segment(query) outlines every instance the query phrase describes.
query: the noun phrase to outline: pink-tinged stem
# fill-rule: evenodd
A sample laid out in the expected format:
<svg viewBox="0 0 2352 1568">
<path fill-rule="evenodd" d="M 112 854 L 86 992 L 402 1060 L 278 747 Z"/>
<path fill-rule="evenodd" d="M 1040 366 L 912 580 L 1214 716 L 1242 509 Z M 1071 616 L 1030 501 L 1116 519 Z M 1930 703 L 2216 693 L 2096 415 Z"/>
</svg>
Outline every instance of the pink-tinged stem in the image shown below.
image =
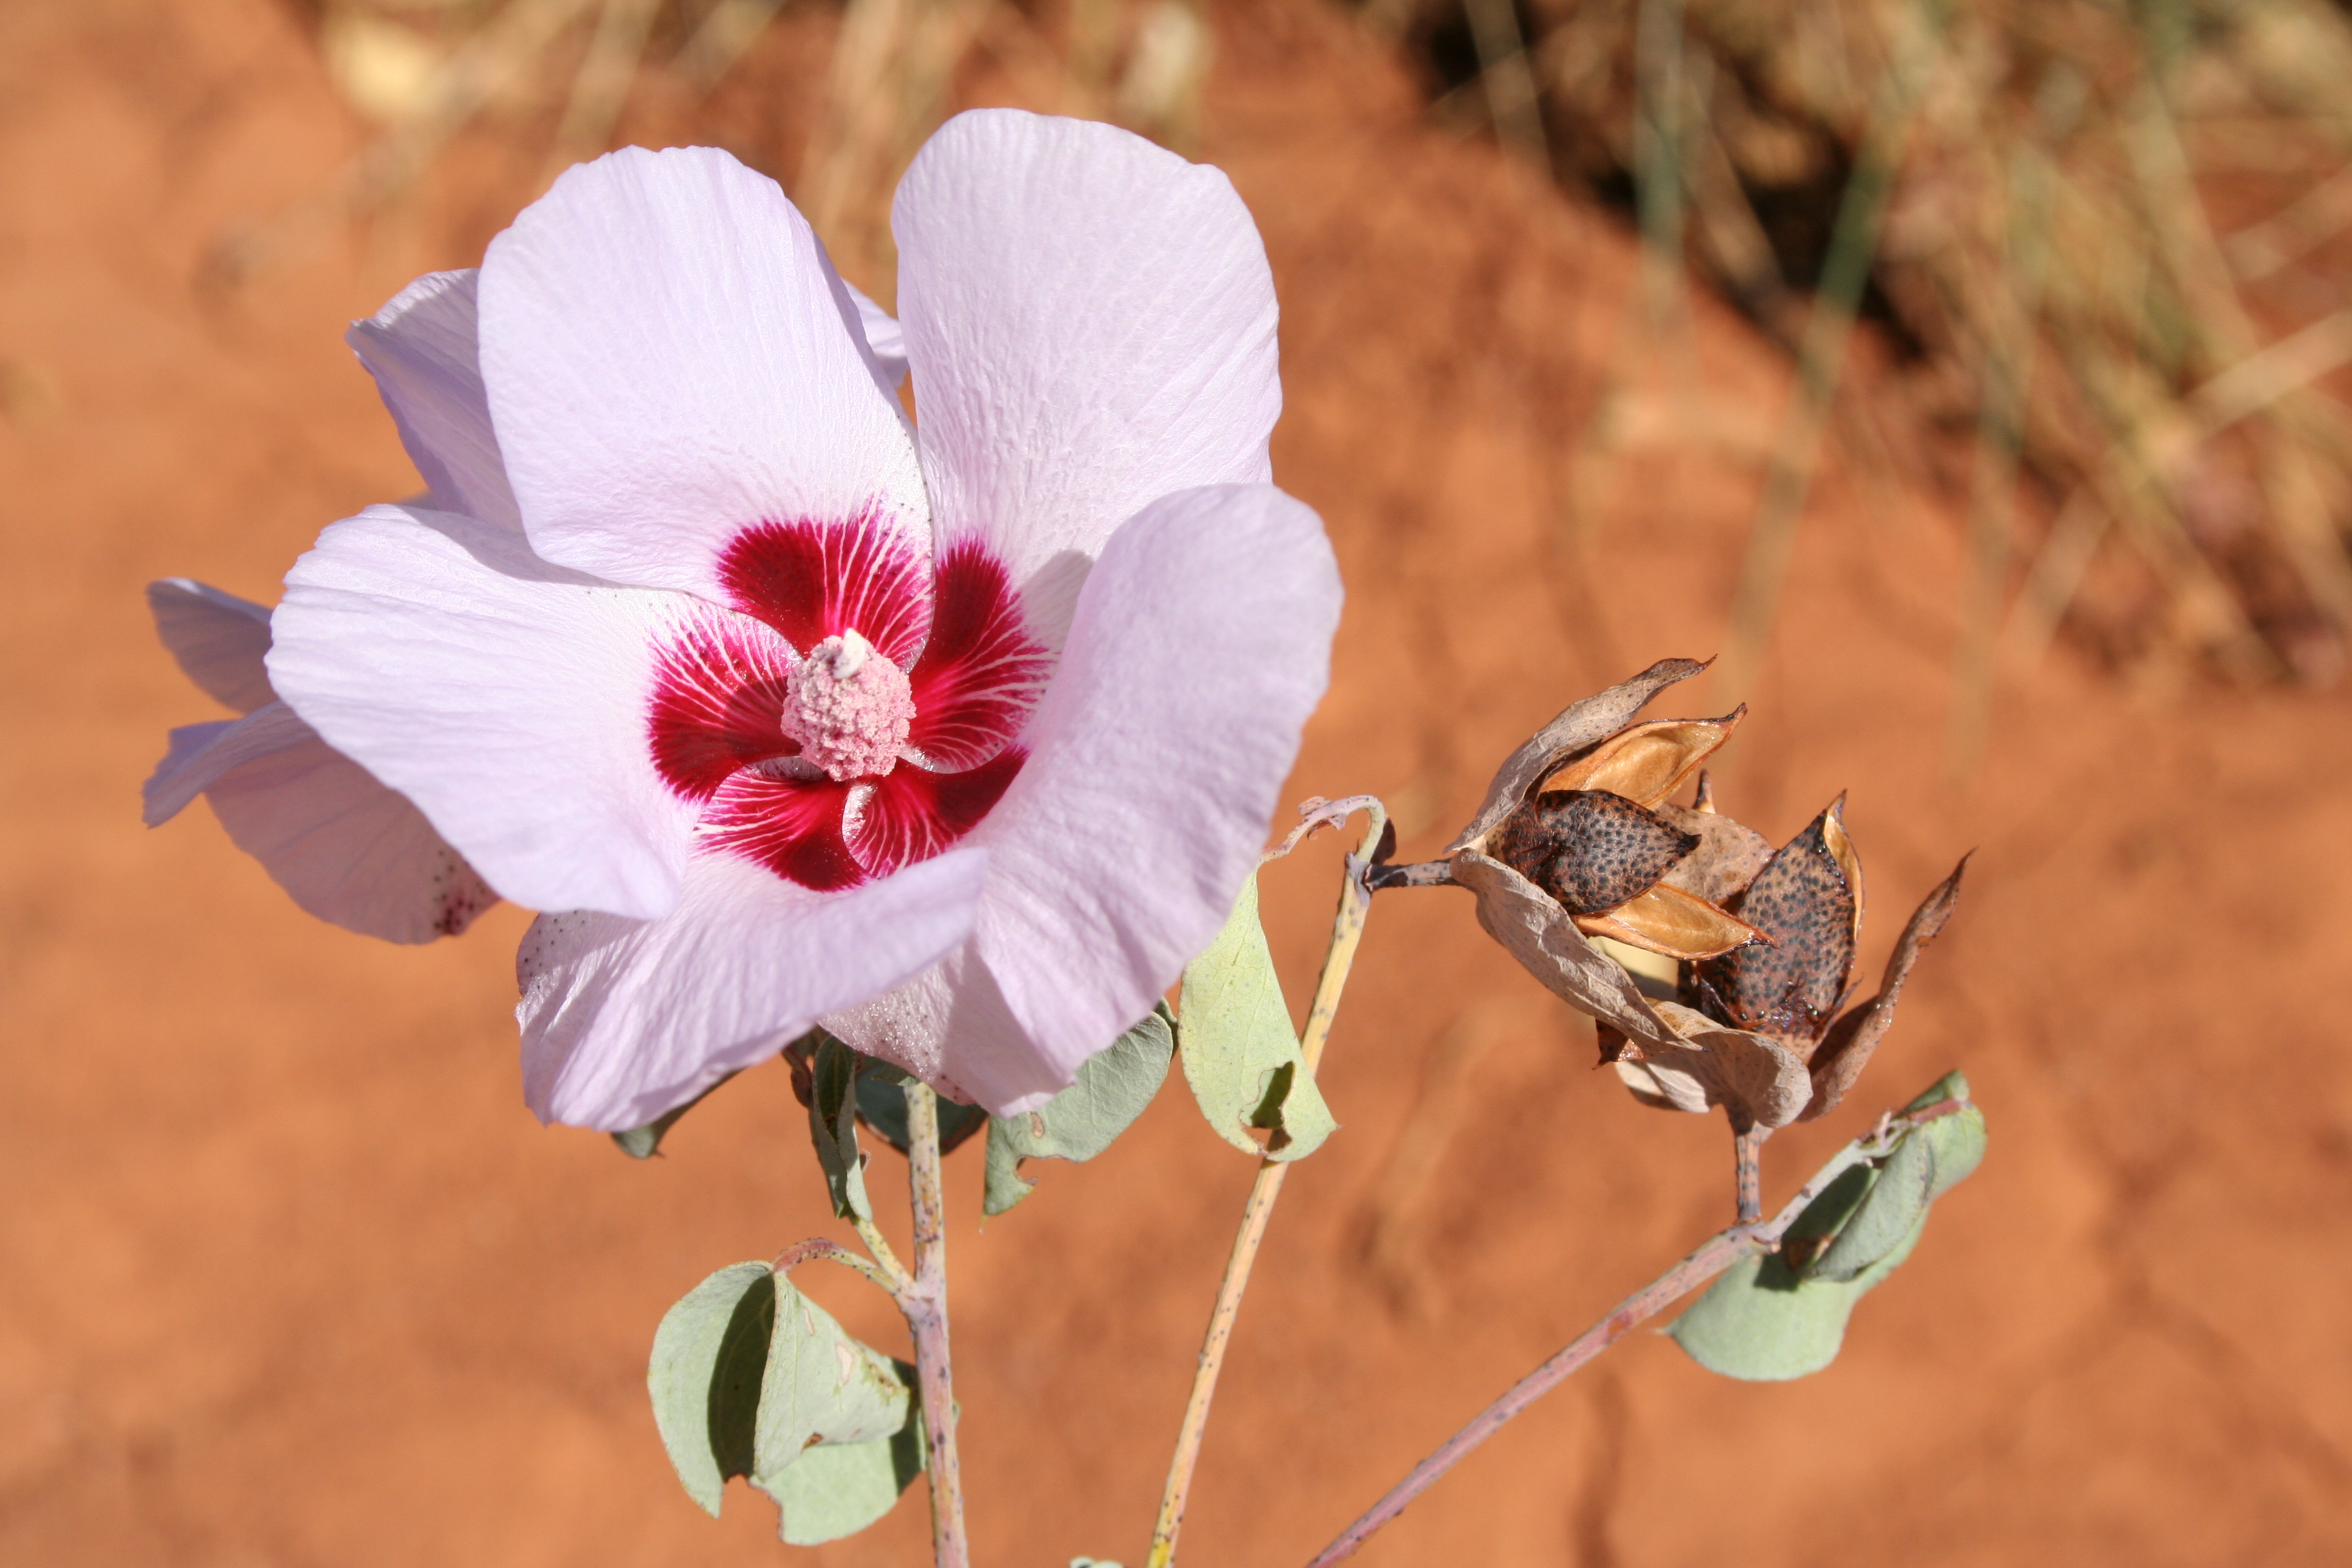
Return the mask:
<svg viewBox="0 0 2352 1568">
<path fill-rule="evenodd" d="M 933 1527 L 935 1568 L 968 1568 L 969 1561 L 955 1426 L 947 1302 L 943 1202 L 937 1100 L 927 1084 L 909 1082 L 906 1087 L 914 1242 L 914 1277 L 898 1297 L 916 1349 L 921 1407 L 929 1448 L 929 1475 Z"/>
<path fill-rule="evenodd" d="M 1769 1225 L 1740 1224 L 1714 1237 L 1662 1276 L 1619 1304 L 1615 1310 L 1511 1388 L 1412 1470 L 1402 1480 L 1313 1559 L 1307 1568 L 1326 1568 L 1347 1558 L 1439 1479 L 1503 1426 L 1638 1325 L 1747 1257 L 1773 1250 L 1786 1229 L 1837 1176 L 1858 1162 L 1882 1154 L 1899 1132 L 1967 1108 L 1967 1101 L 1946 1100 L 1898 1118 L 1886 1118 L 1871 1134 L 1850 1144 L 1812 1177 Z"/>
<path fill-rule="evenodd" d="M 1760 1150 L 1770 1130 L 1752 1126 L 1742 1129 L 1735 1121 L 1736 1223 L 1742 1226 L 1755 1225 L 1761 1219 Z"/>
</svg>

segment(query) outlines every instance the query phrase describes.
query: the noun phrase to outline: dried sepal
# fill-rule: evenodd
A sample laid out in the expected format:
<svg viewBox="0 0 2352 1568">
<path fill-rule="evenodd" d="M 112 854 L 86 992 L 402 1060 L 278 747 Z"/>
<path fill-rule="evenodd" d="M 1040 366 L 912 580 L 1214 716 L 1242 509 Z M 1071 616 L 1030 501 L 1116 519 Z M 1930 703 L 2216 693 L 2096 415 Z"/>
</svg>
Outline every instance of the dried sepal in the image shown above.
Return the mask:
<svg viewBox="0 0 2352 1568">
<path fill-rule="evenodd" d="M 1711 803 L 1695 808 L 1664 805 L 1654 809 L 1664 822 L 1696 836 L 1699 843 L 1664 876 L 1664 883 L 1719 905 L 1744 889 L 1771 859 L 1776 848 L 1760 833 L 1713 810 Z"/>
<path fill-rule="evenodd" d="M 1854 961 L 1860 912 L 1860 866 L 1840 820 L 1842 796 L 1770 859 L 1736 900 L 1735 914 L 1771 940 L 1738 948 L 1695 964 L 1692 987 L 1706 1014 L 1722 1024 L 1800 1043 L 1810 1052 L 1844 997 Z"/>
<path fill-rule="evenodd" d="M 1479 924 L 1546 987 L 1567 1003 L 1648 1049 L 1673 1050 L 1681 1045 L 1625 969 L 1588 943 L 1560 905 L 1515 869 L 1476 850 L 1464 850 L 1452 858 L 1454 880 L 1474 893 Z"/>
<path fill-rule="evenodd" d="M 1572 915 L 1599 914 L 1644 895 L 1700 842 L 1698 835 L 1677 828 L 1623 795 L 1601 790 L 1547 791 L 1506 819 L 1491 843 L 1490 853 L 1541 888 Z"/>
<path fill-rule="evenodd" d="M 1590 935 L 1602 936 L 1669 957 L 1691 961 L 1712 958 L 1759 939 L 1759 931 L 1720 908 L 1680 888 L 1661 884 L 1620 906 L 1599 914 L 1573 916 L 1577 928 Z"/>
<path fill-rule="evenodd" d="M 1811 1082 L 1803 1058 L 1781 1042 L 1753 1032 L 1727 1027 L 1688 1007 L 1664 1002 L 1654 1005 L 1657 1015 L 1675 1037 L 1671 1044 L 1622 1042 L 1612 1066 L 1637 1100 L 1656 1108 L 1697 1112 L 1718 1107 L 1729 1111 L 1735 1122 L 1774 1130 L 1798 1119 L 1811 1096 Z"/>
<path fill-rule="evenodd" d="M 1705 760 L 1726 742 L 1747 712 L 1744 705 L 1720 720 L 1660 720 L 1630 727 L 1570 761 L 1542 784 L 1542 790 L 1606 791 L 1650 807 L 1664 802 L 1697 772 Z"/>
<path fill-rule="evenodd" d="M 1890 1026 L 1906 980 L 1919 954 L 1940 931 L 1953 911 L 1969 857 L 1964 857 L 1950 875 L 1927 895 L 1909 921 L 1890 958 L 1878 994 L 1843 1015 L 1831 1027 L 1809 1064 L 1813 1095 L 1803 1117 L 1809 1121 L 1832 1110 L 1855 1082 Z"/>
<path fill-rule="evenodd" d="M 1567 762 L 1625 728 L 1635 713 L 1666 686 L 1701 673 L 1707 666 L 1702 661 L 1678 658 L 1661 660 L 1631 679 L 1570 705 L 1516 751 L 1496 773 L 1478 812 L 1448 848 L 1448 857 L 1466 848 L 1484 848 L 1484 839 L 1525 801 L 1535 786 Z"/>
</svg>

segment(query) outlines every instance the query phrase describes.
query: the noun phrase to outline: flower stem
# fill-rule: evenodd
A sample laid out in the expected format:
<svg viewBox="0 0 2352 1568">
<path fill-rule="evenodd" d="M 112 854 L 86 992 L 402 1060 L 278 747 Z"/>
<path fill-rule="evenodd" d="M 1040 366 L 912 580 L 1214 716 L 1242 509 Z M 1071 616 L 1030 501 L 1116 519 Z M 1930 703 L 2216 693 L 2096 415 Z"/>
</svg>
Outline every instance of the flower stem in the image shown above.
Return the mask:
<svg viewBox="0 0 2352 1568">
<path fill-rule="evenodd" d="M 1634 1328 L 1747 1257 L 1775 1250 L 1783 1233 L 1828 1185 L 1853 1164 L 1883 1153 L 1900 1132 L 1968 1108 L 1968 1101 L 1947 1099 L 1900 1117 L 1887 1117 L 1869 1134 L 1846 1145 L 1801 1188 L 1768 1225 L 1745 1221 L 1711 1237 L 1669 1270 L 1625 1300 L 1590 1330 L 1513 1386 L 1425 1459 L 1311 1561 L 1307 1568 L 1327 1568 L 1353 1554 L 1370 1536 L 1398 1516 L 1416 1498 L 1504 1425 Z"/>
<path fill-rule="evenodd" d="M 1290 1166 L 1288 1163 L 1262 1159 L 1213 1307 L 1173 1455 L 1146 1568 L 1171 1568 L 1208 1418 L 1235 1318 L 1275 1205 Z M 1375 853 L 1387 825 L 1384 808 L 1366 796 L 1370 822 L 1358 853 L 1348 858 L 1332 936 L 1300 1041 L 1303 1072 L 1315 1075 L 1361 938 L 1370 895 L 1365 878 L 1370 857 Z"/>
<path fill-rule="evenodd" d="M 914 1272 L 898 1297 L 915 1344 L 922 1413 L 929 1447 L 929 1472 L 936 1568 L 969 1568 L 955 1422 L 948 1323 L 940 1148 L 936 1095 L 929 1086 L 918 1081 L 907 1084 L 909 1181 L 914 1237 Z"/>
</svg>

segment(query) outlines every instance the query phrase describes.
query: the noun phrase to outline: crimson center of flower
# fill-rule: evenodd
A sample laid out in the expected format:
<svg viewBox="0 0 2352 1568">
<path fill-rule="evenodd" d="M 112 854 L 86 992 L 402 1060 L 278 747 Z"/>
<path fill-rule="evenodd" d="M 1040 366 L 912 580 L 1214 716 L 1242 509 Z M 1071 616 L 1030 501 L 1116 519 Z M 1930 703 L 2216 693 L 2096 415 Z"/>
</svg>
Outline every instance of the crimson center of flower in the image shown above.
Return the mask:
<svg viewBox="0 0 2352 1568">
<path fill-rule="evenodd" d="M 800 757 L 838 782 L 888 774 L 897 764 L 899 750 L 907 742 L 916 711 L 908 675 L 854 629 L 818 641 L 790 675 L 780 722 L 784 734 L 800 744 Z"/>
</svg>

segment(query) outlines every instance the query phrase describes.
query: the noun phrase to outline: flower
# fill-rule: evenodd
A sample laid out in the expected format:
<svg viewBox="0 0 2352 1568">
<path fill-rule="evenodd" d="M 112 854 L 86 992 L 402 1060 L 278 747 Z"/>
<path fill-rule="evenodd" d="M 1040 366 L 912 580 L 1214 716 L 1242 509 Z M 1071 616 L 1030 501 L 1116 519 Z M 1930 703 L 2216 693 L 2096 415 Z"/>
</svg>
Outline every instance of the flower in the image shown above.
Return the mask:
<svg viewBox="0 0 2352 1568">
<path fill-rule="evenodd" d="M 1225 178 L 1110 128 L 995 110 L 957 117 L 918 155 L 896 198 L 904 345 L 921 419 L 900 410 L 885 316 L 842 284 L 806 224 L 773 184 L 714 150 L 625 151 L 569 172 L 492 245 L 467 296 L 478 320 L 415 375 L 401 427 L 434 489 L 428 505 L 381 506 L 331 526 L 289 576 L 268 666 L 274 686 L 324 740 L 406 797 L 506 896 L 542 910 L 518 954 L 527 1099 L 543 1118 L 614 1130 L 643 1125 L 814 1025 L 1000 1113 L 1040 1104 L 1147 1010 L 1225 919 L 1325 682 L 1340 590 L 1318 520 L 1271 485 L 1266 440 L 1279 406 L 1271 280 L 1253 223 Z"/>
</svg>

